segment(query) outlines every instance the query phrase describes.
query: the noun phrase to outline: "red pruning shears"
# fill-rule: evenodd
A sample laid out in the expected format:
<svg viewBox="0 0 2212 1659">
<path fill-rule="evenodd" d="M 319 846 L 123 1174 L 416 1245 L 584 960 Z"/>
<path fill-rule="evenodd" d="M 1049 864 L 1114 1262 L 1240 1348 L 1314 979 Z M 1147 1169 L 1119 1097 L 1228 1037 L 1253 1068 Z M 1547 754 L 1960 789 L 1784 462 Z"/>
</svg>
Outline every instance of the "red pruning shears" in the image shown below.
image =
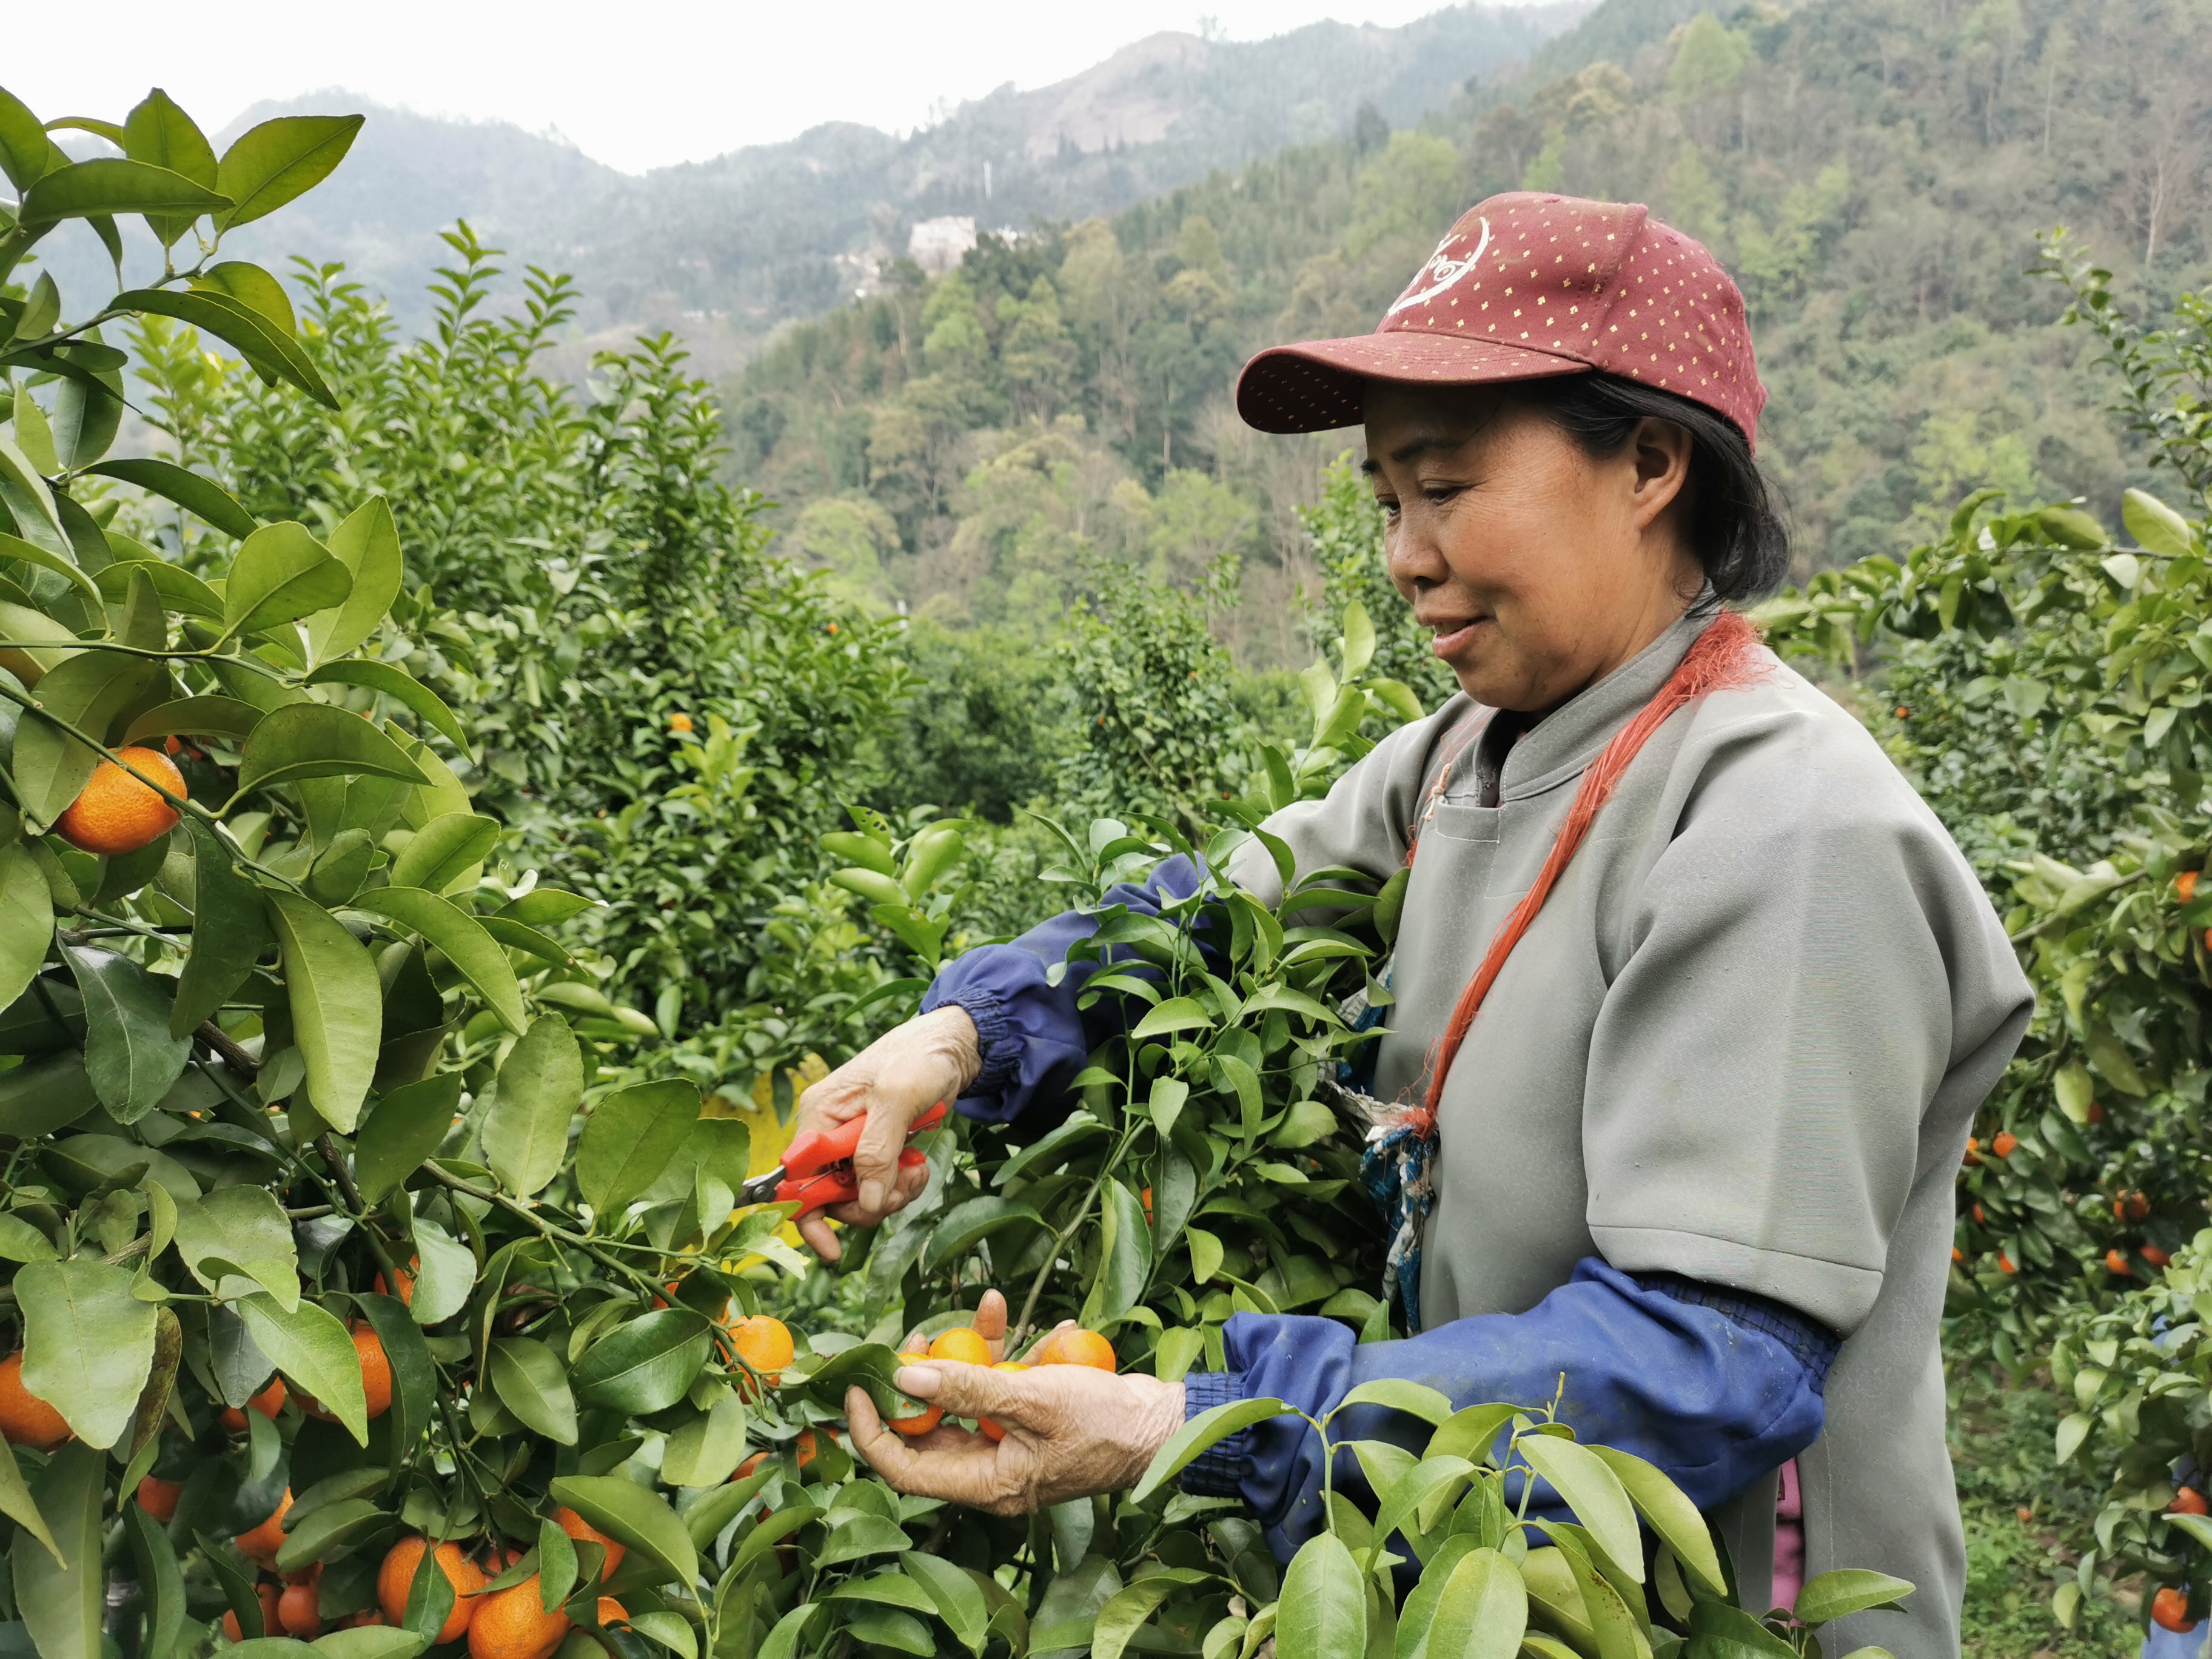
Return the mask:
<svg viewBox="0 0 2212 1659">
<path fill-rule="evenodd" d="M 864 1112 L 832 1129 L 803 1133 L 787 1146 L 782 1165 L 744 1183 L 742 1202 L 799 1202 L 803 1214 L 858 1198 L 858 1184 L 853 1158 L 868 1117 Z M 945 1118 L 946 1105 L 940 1101 L 908 1126 L 908 1139 L 935 1127 Z M 921 1166 L 927 1161 L 924 1153 L 909 1144 L 899 1155 L 901 1170 Z"/>
</svg>

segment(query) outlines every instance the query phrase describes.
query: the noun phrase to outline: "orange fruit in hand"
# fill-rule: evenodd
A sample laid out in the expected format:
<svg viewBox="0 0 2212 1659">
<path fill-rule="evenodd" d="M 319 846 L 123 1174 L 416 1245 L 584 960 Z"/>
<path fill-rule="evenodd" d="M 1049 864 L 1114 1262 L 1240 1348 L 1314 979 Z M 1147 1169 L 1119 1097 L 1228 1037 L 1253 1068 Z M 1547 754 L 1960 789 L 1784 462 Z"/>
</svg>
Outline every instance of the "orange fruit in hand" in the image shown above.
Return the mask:
<svg viewBox="0 0 2212 1659">
<path fill-rule="evenodd" d="M 55 821 L 52 829 L 81 851 L 111 856 L 136 852 L 168 832 L 179 822 L 179 813 L 162 795 L 133 772 L 157 781 L 170 794 L 182 800 L 188 795 L 184 781 L 174 763 L 156 750 L 132 745 L 115 752 L 131 770 L 111 761 L 101 761 L 82 792 Z"/>
<path fill-rule="evenodd" d="M 250 1558 L 265 1565 L 271 1563 L 284 1541 L 282 1522 L 292 1504 L 293 1496 L 287 1486 L 275 1511 L 259 1525 L 236 1538 L 235 1542 L 241 1552 Z"/>
<path fill-rule="evenodd" d="M 927 1354 L 930 1358 L 988 1366 L 993 1363 L 988 1341 L 970 1328 L 955 1328 L 941 1334 L 928 1345 Z"/>
<path fill-rule="evenodd" d="M 260 1607 L 264 1637 L 277 1637 L 282 1635 L 281 1613 L 282 1594 L 277 1585 L 264 1583 L 257 1585 L 255 1594 Z M 235 1611 L 225 1611 L 222 1621 L 223 1632 L 233 1643 L 246 1640 Z"/>
<path fill-rule="evenodd" d="M 553 1518 L 556 1525 L 573 1540 L 586 1540 L 600 1544 L 607 1553 L 602 1577 L 611 1577 L 619 1566 L 626 1553 L 626 1546 L 608 1537 L 596 1529 L 572 1509 L 564 1506 L 556 1510 Z"/>
<path fill-rule="evenodd" d="M 392 1380 L 389 1361 L 374 1329 L 365 1322 L 356 1324 L 351 1334 L 360 1366 L 368 1420 L 380 1417 L 391 1407 Z M 305 1413 L 325 1421 L 335 1421 L 335 1417 L 302 1389 L 298 1398 Z"/>
<path fill-rule="evenodd" d="M 1072 1328 L 1049 1337 L 1041 1349 L 1031 1357 L 1033 1364 L 1083 1364 L 1109 1371 L 1118 1370 L 1118 1362 L 1110 1342 L 1103 1334 L 1079 1328 Z"/>
<path fill-rule="evenodd" d="M 1990 1150 L 1995 1156 L 2001 1158 L 2008 1158 L 2018 1145 L 2017 1137 L 2008 1130 L 2002 1130 L 1995 1136 L 1990 1144 Z"/>
<path fill-rule="evenodd" d="M 2177 1492 L 2168 1509 L 2169 1514 L 2204 1516 L 2208 1513 L 2208 1502 L 2203 1492 L 2196 1487 L 2183 1486 Z"/>
<path fill-rule="evenodd" d="M 265 1389 L 248 1400 L 247 1407 L 272 1421 L 286 1400 L 286 1385 L 280 1376 L 273 1377 Z M 219 1419 L 225 1428 L 233 1432 L 243 1432 L 247 1426 L 243 1410 L 227 1407 L 219 1414 Z"/>
<path fill-rule="evenodd" d="M 141 1507 L 154 1519 L 165 1524 L 173 1520 L 183 1488 L 183 1483 L 160 1480 L 149 1475 L 140 1482 L 137 1496 Z"/>
<path fill-rule="evenodd" d="M 2130 1273 L 2130 1265 L 2124 1254 L 2116 1247 L 2108 1250 L 2104 1259 L 2105 1264 L 2111 1273 L 2124 1275 Z"/>
<path fill-rule="evenodd" d="M 939 1425 L 944 1416 L 943 1407 L 933 1404 L 923 1406 L 912 1415 L 888 1419 L 889 1426 L 902 1436 L 913 1437 L 927 1434 Z M 927 1352 L 905 1352 L 899 1356 L 902 1365 L 925 1363 L 930 1357 Z"/>
<path fill-rule="evenodd" d="M 2186 1591 L 2170 1586 L 2158 1590 L 2153 1599 L 2152 1613 L 2153 1621 L 2166 1630 L 2179 1632 L 2188 1632 L 2197 1628 L 2197 1621 L 2188 1618 L 2188 1598 Z"/>
<path fill-rule="evenodd" d="M 319 1590 L 313 1583 L 301 1583 L 284 1589 L 279 1599 L 277 1622 L 285 1634 L 309 1641 L 320 1634 L 321 1627 L 319 1603 Z"/>
<path fill-rule="evenodd" d="M 44 1399 L 31 1393 L 21 1380 L 24 1351 L 19 1350 L 0 1362 L 0 1431 L 9 1443 L 30 1446 L 41 1450 L 50 1450 L 70 1438 L 72 1432 L 58 1411 Z"/>
<path fill-rule="evenodd" d="M 475 1595 L 487 1581 L 483 1573 L 455 1542 L 438 1544 L 433 1557 L 455 1592 L 455 1603 L 435 1639 L 440 1644 L 453 1642 L 470 1627 L 482 1604 Z M 388 1552 L 377 1575 L 377 1597 L 386 1620 L 396 1627 L 403 1623 L 409 1595 L 422 1558 L 428 1552 L 428 1540 L 419 1534 L 401 1538 Z"/>
<path fill-rule="evenodd" d="M 565 1612 L 544 1610 L 538 1577 L 534 1574 L 522 1583 L 482 1598 L 468 1629 L 471 1659 L 546 1659 L 561 1645 L 572 1625 Z"/>
<path fill-rule="evenodd" d="M 416 1272 L 420 1270 L 419 1256 L 410 1258 L 407 1267 L 395 1269 L 398 1283 L 398 1297 L 404 1305 L 411 1306 L 411 1299 L 416 1280 Z M 386 1276 L 380 1271 L 374 1278 L 372 1289 L 379 1295 L 388 1294 Z"/>
<path fill-rule="evenodd" d="M 978 1419 L 978 1427 L 986 1437 L 994 1442 L 1003 1440 L 1006 1430 L 988 1418 Z M 1026 1364 L 1017 1361 L 1000 1361 L 992 1367 L 995 1370 L 1008 1372 L 1023 1372 L 1031 1368 Z"/>
</svg>

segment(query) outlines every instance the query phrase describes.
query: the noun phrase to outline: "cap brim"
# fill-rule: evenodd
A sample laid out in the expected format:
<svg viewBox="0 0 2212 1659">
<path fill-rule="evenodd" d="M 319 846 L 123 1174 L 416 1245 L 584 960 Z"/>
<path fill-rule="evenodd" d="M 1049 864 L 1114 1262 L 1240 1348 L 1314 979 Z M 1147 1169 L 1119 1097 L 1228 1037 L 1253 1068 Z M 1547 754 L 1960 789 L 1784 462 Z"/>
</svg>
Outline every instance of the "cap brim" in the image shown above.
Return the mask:
<svg viewBox="0 0 2212 1659">
<path fill-rule="evenodd" d="M 1268 349 L 1248 362 L 1237 385 L 1237 408 L 1246 424 L 1274 434 L 1328 430 L 1359 424 L 1364 419 L 1364 386 L 1370 381 L 1444 386 L 1486 384 L 1549 378 L 1591 372 L 1589 363 L 1552 353 L 1474 338 L 1460 338 L 1412 331 L 1395 331 L 1346 338 L 1309 342 Z"/>
</svg>

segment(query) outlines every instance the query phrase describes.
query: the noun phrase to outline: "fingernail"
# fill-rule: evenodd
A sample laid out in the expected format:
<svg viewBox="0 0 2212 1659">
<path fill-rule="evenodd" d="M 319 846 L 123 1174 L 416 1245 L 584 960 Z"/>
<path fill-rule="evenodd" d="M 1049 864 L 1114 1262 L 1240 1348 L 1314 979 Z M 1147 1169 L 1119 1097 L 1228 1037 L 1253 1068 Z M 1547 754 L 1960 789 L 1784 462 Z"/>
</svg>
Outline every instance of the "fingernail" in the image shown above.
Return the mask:
<svg viewBox="0 0 2212 1659">
<path fill-rule="evenodd" d="M 859 1190 L 859 1205 L 864 1211 L 878 1211 L 883 1207 L 884 1193 L 881 1182 L 874 1178 L 861 1182 Z"/>
<path fill-rule="evenodd" d="M 927 1364 L 900 1367 L 894 1377 L 894 1384 L 900 1391 L 914 1397 L 926 1399 L 932 1397 L 938 1392 L 941 1382 L 941 1373 L 938 1368 Z"/>
</svg>

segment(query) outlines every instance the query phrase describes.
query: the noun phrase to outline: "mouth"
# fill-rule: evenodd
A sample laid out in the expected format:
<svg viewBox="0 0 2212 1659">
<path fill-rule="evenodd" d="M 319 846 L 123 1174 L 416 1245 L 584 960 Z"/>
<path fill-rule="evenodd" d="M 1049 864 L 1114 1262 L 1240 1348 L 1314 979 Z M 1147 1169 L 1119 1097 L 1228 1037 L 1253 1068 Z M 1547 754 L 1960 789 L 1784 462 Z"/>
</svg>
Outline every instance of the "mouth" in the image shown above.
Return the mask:
<svg viewBox="0 0 2212 1659">
<path fill-rule="evenodd" d="M 1480 615 L 1473 617 L 1438 619 L 1424 623 L 1432 630 L 1431 652 L 1437 658 L 1449 660 L 1472 644 L 1480 628 L 1491 618 Z"/>
</svg>

